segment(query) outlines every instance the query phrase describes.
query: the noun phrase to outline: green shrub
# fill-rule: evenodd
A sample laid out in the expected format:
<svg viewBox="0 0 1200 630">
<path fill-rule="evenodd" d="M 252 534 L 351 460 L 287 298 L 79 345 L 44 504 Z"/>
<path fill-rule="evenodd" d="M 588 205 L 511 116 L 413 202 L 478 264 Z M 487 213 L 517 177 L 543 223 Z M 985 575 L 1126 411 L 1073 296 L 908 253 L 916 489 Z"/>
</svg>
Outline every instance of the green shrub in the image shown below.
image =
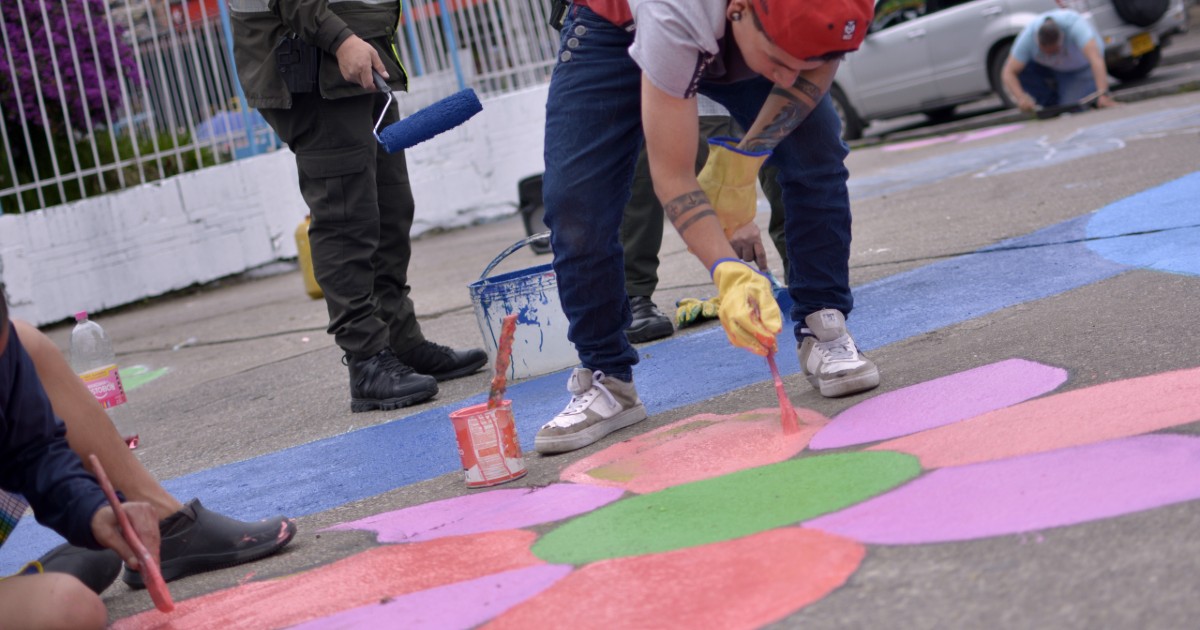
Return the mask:
<svg viewBox="0 0 1200 630">
<path fill-rule="evenodd" d="M 217 160 L 210 148 L 196 149 L 189 133 L 160 132 L 156 139 L 148 136 L 139 137 L 135 154 L 133 138 L 125 132 L 114 137 L 107 131 L 98 131 L 90 138 L 76 140 L 60 137 L 53 138 L 54 153 L 62 183 L 54 183 L 55 173 L 46 136 L 39 129 L 30 133 L 33 161 L 23 144 L 16 147 L 21 152 L 12 156 L 17 172 L 14 182 L 9 167 L 9 156 L 2 145 L 0 148 L 0 207 L 4 213 L 21 212 L 16 192 L 8 189 L 38 181 L 38 186 L 20 192 L 26 210 L 40 209 L 99 195 L 216 164 Z M 158 153 L 166 153 L 177 147 L 181 147 L 178 153 L 170 153 L 153 160 L 145 157 L 156 153 L 155 139 Z M 23 138 L 19 131 L 10 127 L 9 140 Z M 73 142 L 78 160 L 76 165 L 70 149 Z M 71 176 L 77 173 L 88 173 L 81 176 Z M 44 201 L 39 200 L 39 189 Z"/>
</svg>

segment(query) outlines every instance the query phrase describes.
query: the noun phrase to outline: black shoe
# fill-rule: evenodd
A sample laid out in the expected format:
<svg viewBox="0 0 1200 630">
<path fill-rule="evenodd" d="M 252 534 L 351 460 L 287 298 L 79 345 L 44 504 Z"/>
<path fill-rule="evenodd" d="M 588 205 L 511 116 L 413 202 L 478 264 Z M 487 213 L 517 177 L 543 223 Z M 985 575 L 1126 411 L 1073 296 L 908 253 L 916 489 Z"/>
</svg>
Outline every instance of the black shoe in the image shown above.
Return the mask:
<svg viewBox="0 0 1200 630">
<path fill-rule="evenodd" d="M 424 341 L 418 346 L 399 355 L 400 360 L 421 374 L 429 375 L 438 381 L 442 381 L 469 375 L 479 370 L 488 360 L 487 354 L 481 349 L 456 350 L 428 341 Z"/>
<path fill-rule="evenodd" d="M 160 522 L 161 541 L 160 552 L 160 568 L 164 581 L 170 581 L 190 575 L 236 565 L 265 557 L 278 551 L 290 542 L 296 533 L 295 523 L 290 519 L 280 516 L 251 523 L 235 520 L 204 508 L 198 499 L 193 499 L 179 511 Z M 135 589 L 144 588 L 141 574 L 126 568 L 121 577 L 126 584 Z"/>
<path fill-rule="evenodd" d="M 674 329 L 672 321 L 663 314 L 648 296 L 630 296 L 629 301 L 633 319 L 630 327 L 626 329 L 625 333 L 630 343 L 641 343 L 673 335 Z"/>
<path fill-rule="evenodd" d="M 44 572 L 65 573 L 76 577 L 95 593 L 100 594 L 108 588 L 116 579 L 121 570 L 122 562 L 117 553 L 109 549 L 93 550 L 74 546 L 65 543 L 53 549 L 38 559 Z"/>
<path fill-rule="evenodd" d="M 363 412 L 377 409 L 391 410 L 421 402 L 433 397 L 439 390 L 434 378 L 417 373 L 410 367 L 401 363 L 390 349 L 386 349 L 367 359 L 351 359 L 347 361 L 350 374 L 351 412 Z"/>
</svg>

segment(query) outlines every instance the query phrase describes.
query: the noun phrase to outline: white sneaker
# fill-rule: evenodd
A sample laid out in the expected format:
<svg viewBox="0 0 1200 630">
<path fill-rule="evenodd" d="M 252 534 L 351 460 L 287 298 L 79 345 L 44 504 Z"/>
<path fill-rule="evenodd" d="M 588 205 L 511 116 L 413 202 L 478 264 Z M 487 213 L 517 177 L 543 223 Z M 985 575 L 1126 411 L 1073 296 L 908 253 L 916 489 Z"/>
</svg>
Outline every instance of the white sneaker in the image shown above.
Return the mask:
<svg viewBox="0 0 1200 630">
<path fill-rule="evenodd" d="M 825 309 L 808 315 L 805 319 L 806 329 L 815 336 L 805 336 L 798 348 L 799 359 L 803 372 L 808 380 L 824 397 L 835 397 L 849 395 L 872 389 L 880 383 L 879 373 L 875 364 L 858 351 L 854 342 L 847 330 L 843 313 L 834 309 Z"/>
<path fill-rule="evenodd" d="M 645 419 L 647 415 L 633 384 L 609 377 L 600 371 L 593 372 L 585 368 L 576 368 L 572 373 L 567 386 L 573 397 L 564 410 L 540 429 L 535 438 L 535 451 L 544 454 L 562 453 L 585 447 L 613 432 Z"/>
</svg>

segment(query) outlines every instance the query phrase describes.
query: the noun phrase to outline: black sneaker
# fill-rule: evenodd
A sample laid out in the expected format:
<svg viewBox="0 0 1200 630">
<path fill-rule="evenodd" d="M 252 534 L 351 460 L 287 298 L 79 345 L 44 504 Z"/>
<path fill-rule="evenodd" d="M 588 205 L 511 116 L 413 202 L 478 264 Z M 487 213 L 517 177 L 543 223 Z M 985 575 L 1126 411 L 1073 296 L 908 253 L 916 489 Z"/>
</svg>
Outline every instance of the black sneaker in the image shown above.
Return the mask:
<svg viewBox="0 0 1200 630">
<path fill-rule="evenodd" d="M 122 562 L 117 553 L 109 549 L 93 550 L 74 546 L 65 543 L 53 549 L 38 559 L 44 572 L 65 573 L 74 576 L 99 595 L 108 588 L 116 579 L 121 570 Z"/>
<path fill-rule="evenodd" d="M 193 499 L 179 511 L 160 522 L 161 541 L 160 552 L 160 569 L 165 582 L 194 574 L 236 565 L 265 557 L 278 551 L 290 542 L 296 533 L 295 522 L 282 516 L 251 523 L 236 520 L 204 508 L 198 499 Z M 126 568 L 121 577 L 126 584 L 135 589 L 145 588 L 141 575 Z"/>
<path fill-rule="evenodd" d="M 374 356 L 366 359 L 348 359 L 352 412 L 363 412 L 377 409 L 391 410 L 421 402 L 433 397 L 439 390 L 434 378 L 414 372 L 413 368 L 401 363 L 390 349 L 385 349 Z"/>
<path fill-rule="evenodd" d="M 633 318 L 630 327 L 626 329 L 625 333 L 630 343 L 641 343 L 673 335 L 674 329 L 671 320 L 663 314 L 648 296 L 629 296 L 629 302 Z"/>
<path fill-rule="evenodd" d="M 476 348 L 459 351 L 428 341 L 424 341 L 418 346 L 399 355 L 400 360 L 421 374 L 428 375 L 439 381 L 453 379 L 474 373 L 487 363 L 487 354 L 481 349 Z"/>
</svg>

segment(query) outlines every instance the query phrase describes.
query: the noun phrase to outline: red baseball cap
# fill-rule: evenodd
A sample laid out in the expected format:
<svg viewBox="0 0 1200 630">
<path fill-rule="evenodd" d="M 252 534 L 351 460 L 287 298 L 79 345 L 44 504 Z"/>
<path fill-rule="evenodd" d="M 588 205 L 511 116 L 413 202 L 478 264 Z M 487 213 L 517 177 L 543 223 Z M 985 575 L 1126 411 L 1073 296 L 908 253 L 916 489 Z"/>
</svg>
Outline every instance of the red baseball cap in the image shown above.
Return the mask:
<svg viewBox="0 0 1200 630">
<path fill-rule="evenodd" d="M 873 14 L 874 5 L 873 0 L 748 0 L 765 33 L 772 42 L 797 59 L 805 60 L 823 57 L 831 54 L 851 52 L 858 49 L 867 33 Z"/>
</svg>

